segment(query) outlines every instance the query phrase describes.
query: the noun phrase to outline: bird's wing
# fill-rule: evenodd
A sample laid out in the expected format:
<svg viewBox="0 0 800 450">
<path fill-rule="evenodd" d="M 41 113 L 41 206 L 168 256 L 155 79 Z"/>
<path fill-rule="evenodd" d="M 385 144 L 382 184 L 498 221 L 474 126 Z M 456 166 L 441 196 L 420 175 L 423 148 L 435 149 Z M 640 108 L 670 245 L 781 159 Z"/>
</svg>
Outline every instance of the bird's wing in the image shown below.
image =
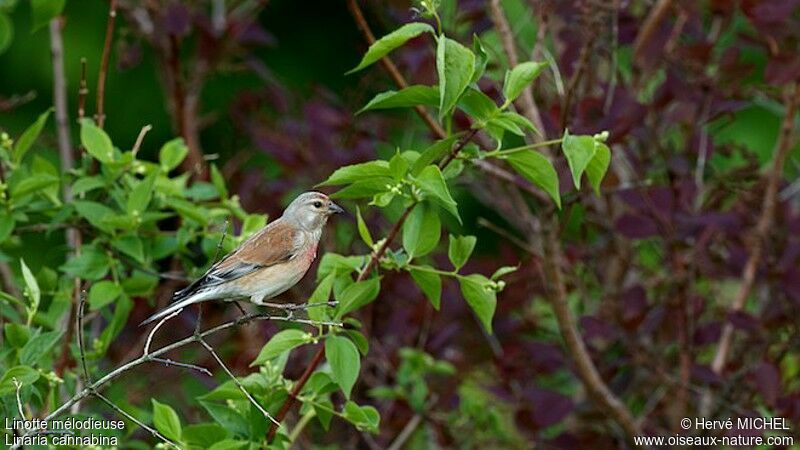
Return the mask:
<svg viewBox="0 0 800 450">
<path fill-rule="evenodd" d="M 298 228 L 283 220 L 278 219 L 250 237 L 235 250 L 211 267 L 202 277 L 182 291 L 178 292 L 175 296 L 184 296 L 205 288 L 219 285 L 237 279 L 261 269 L 290 260 L 298 253 Z"/>
</svg>

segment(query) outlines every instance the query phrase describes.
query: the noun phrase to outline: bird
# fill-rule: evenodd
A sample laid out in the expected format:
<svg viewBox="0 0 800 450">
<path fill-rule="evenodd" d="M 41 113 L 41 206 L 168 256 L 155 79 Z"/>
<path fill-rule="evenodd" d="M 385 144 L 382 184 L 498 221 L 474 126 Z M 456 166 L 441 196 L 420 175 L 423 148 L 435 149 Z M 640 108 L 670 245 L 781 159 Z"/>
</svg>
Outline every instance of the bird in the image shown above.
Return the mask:
<svg viewBox="0 0 800 450">
<path fill-rule="evenodd" d="M 326 195 L 320 192 L 310 191 L 301 194 L 287 206 L 281 217 L 271 222 L 248 238 L 242 244 L 213 265 L 198 279 L 185 288 L 174 293 L 171 304 L 142 322 L 142 326 L 168 316 L 190 305 L 211 300 L 230 300 L 246 298 L 255 305 L 268 306 L 265 301 L 283 293 L 301 280 L 315 259 L 322 231 L 330 216 L 345 211 Z"/>
</svg>

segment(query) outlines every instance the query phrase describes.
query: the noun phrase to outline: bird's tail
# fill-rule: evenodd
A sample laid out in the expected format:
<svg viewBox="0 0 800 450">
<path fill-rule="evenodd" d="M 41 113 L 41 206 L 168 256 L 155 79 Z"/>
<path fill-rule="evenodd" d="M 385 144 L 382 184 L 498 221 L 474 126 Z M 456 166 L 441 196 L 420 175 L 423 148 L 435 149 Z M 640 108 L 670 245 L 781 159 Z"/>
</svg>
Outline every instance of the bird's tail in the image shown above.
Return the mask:
<svg viewBox="0 0 800 450">
<path fill-rule="evenodd" d="M 186 293 L 187 289 L 185 289 L 176 293 L 173 298 L 175 300 L 170 305 L 141 322 L 139 326 L 143 326 L 150 323 L 163 318 L 189 305 L 202 302 L 208 300 L 208 299 L 203 296 L 201 292 Z"/>
</svg>

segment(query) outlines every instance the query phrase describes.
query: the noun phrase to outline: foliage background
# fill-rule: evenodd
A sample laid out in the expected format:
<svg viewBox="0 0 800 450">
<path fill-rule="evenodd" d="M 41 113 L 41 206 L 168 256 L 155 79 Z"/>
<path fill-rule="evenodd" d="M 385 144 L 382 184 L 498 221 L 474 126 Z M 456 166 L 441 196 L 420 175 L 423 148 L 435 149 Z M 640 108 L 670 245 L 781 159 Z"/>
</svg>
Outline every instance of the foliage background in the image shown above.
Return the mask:
<svg viewBox="0 0 800 450">
<path fill-rule="evenodd" d="M 371 346 L 354 393 L 360 404 L 373 404 L 381 414 L 380 432 L 373 436 L 334 420 L 328 433 L 312 423 L 296 444 L 307 449 L 314 443 L 335 448 L 388 448 L 413 421 L 406 448 L 571 448 L 624 446 L 624 432 L 588 394 L 546 299 L 542 255 L 528 251 L 540 240 L 529 218 L 558 214 L 569 302 L 588 350 L 603 380 L 651 434 L 677 431 L 680 417 L 728 417 L 769 414 L 800 422 L 800 393 L 796 306 L 800 300 L 800 220 L 797 197 L 798 151 L 792 151 L 782 167 L 775 216 L 763 236 L 756 233 L 785 110 L 800 75 L 797 2 L 776 1 L 505 1 L 501 2 L 522 60 L 553 58 L 534 91 L 547 135 L 560 136 L 563 116 L 570 130 L 584 135 L 609 130 L 613 162 L 599 199 L 575 189 L 561 176 L 566 205 L 559 213 L 510 189 L 507 184 L 469 169 L 453 188 L 464 224 L 444 218 L 447 231 L 479 237 L 468 271 L 489 275 L 499 266 L 520 264 L 499 297 L 493 335 L 484 334 L 454 284 L 445 282 L 441 310 L 435 313 L 408 276 L 386 273 L 379 300 L 360 313 Z M 354 114 L 378 92 L 396 88 L 378 67 L 347 77 L 367 47 L 343 1 L 297 2 L 276 0 L 254 10 L 256 20 L 237 34 L 212 35 L 213 4 L 220 2 L 145 2 L 160 31 L 148 36 L 134 18 L 138 2 L 121 2 L 106 90 L 107 131 L 117 145 L 130 147 L 144 124 L 154 125 L 141 147 L 140 159 L 155 161 L 162 143 L 188 131 L 176 123 L 166 34 L 178 38 L 183 75 L 203 74 L 187 92 L 199 94 L 196 150 L 213 157 L 244 210 L 276 217 L 291 197 L 322 181 L 340 166 L 393 155 L 395 148 L 424 148 L 430 132 L 412 111 Z M 52 70 L 47 26 L 32 33 L 29 3 L 20 1 L 9 13 L 16 34 L 0 59 L 0 128 L 16 137 L 52 104 Z M 109 390 L 109 397 L 147 415 L 150 397 L 173 406 L 186 424 L 208 419 L 195 399 L 217 384 L 202 375 L 152 364 Z M 67 1 L 63 31 L 70 114 L 76 110 L 81 58 L 87 58 L 90 116 L 106 21 L 106 2 Z M 495 61 L 488 71 L 501 80 L 508 60 L 486 1 L 443 2 L 442 15 L 447 33 L 467 44 L 478 33 Z M 22 256 L 35 274 L 64 264 L 62 234 L 27 234 L 1 247 L 16 284 L 23 286 L 18 260 Z M 129 320 L 97 365 L 108 370 L 129 359 L 143 332 L 135 325 L 168 297 L 176 284 L 163 281 L 149 298 L 135 298 Z M 216 344 L 235 373 L 242 374 L 277 327 L 272 322 L 246 326 Z M 432 44 L 419 38 L 391 55 L 411 82 L 432 84 L 436 79 Z M 368 1 L 361 6 L 378 37 L 416 16 L 409 3 Z M 335 220 L 324 236 L 323 250 L 345 254 L 365 251 L 352 216 Z M 743 310 L 729 310 L 756 240 L 764 243 L 754 286 Z M 57 165 L 55 129 L 51 120 L 32 151 Z M 725 324 L 735 329 L 731 354 L 721 371 L 711 365 Z M 183 313 L 165 333 L 165 343 L 192 331 L 194 315 Z M 313 350 L 301 347 L 287 363 L 287 378 L 297 378 Z M 314 268 L 288 297 L 306 299 L 314 289 Z M 393 222 L 375 211 L 364 213 L 370 230 L 387 230 Z M 456 369 L 427 367 L 408 348 L 418 348 Z M 398 386 L 403 398 L 393 400 L 369 395 L 386 386 Z M 193 349 L 181 357 L 211 367 L 211 358 Z M 234 312 L 222 305 L 206 308 L 211 321 Z M 95 338 L 109 319 L 96 314 L 90 327 Z M 497 85 L 485 79 L 482 88 L 497 98 Z M 210 255 L 219 233 L 209 236 L 204 249 Z M 713 408 L 703 411 L 703 397 L 713 392 Z M 574 95 L 565 114 L 565 91 Z M 135 437 L 148 442 L 147 434 L 133 430 Z M 558 172 L 569 173 L 563 160 Z"/>
</svg>

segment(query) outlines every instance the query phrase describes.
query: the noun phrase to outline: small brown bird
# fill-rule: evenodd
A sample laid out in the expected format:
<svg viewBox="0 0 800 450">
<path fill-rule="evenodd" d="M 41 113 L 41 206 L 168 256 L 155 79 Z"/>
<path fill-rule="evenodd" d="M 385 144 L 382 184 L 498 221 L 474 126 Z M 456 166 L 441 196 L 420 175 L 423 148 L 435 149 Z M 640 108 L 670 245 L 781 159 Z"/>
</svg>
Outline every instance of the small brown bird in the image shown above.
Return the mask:
<svg viewBox="0 0 800 450">
<path fill-rule="evenodd" d="M 249 298 L 255 305 L 264 305 L 265 300 L 275 297 L 295 285 L 303 277 L 315 258 L 318 244 L 324 226 L 331 215 L 343 212 L 342 208 L 335 204 L 324 194 L 317 192 L 305 192 L 289 204 L 282 216 L 251 236 L 236 249 L 211 267 L 204 275 L 187 287 L 173 295 L 173 303 L 144 321 L 141 326 L 157 320 L 189 305 L 215 299 Z"/>
</svg>

